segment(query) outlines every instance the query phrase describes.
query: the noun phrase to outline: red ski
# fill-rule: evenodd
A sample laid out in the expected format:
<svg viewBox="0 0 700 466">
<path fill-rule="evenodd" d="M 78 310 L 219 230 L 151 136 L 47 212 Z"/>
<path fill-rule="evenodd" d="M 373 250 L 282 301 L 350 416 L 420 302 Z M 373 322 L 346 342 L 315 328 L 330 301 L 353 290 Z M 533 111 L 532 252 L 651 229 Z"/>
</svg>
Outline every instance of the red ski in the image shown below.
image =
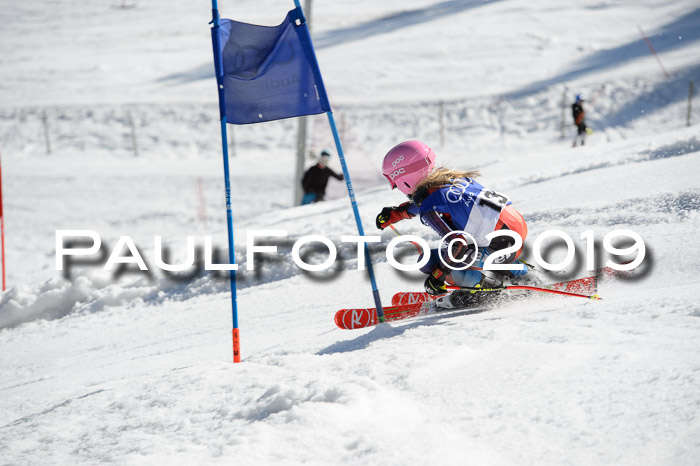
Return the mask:
<svg viewBox="0 0 700 466">
<path fill-rule="evenodd" d="M 425 292 L 400 292 L 395 294 L 392 298 L 392 306 L 407 305 L 426 302 L 426 301 L 430 301 L 440 296 L 431 295 Z"/>
<path fill-rule="evenodd" d="M 525 290 L 570 296 L 596 300 L 600 299 L 597 295 L 597 275 L 558 283 L 542 287 L 538 287 L 522 285 L 512 285 L 493 290 L 481 289 L 482 292 L 510 290 Z M 438 297 L 424 292 L 401 292 L 395 294 L 392 299 L 392 306 L 384 308 L 385 321 L 390 322 L 429 314 L 428 303 Z M 342 329 L 354 329 L 370 327 L 379 323 L 376 308 L 340 309 L 335 315 L 335 324 Z M 602 270 L 604 274 L 609 274 L 606 270 Z M 459 287 L 447 287 L 455 290 Z M 466 309 L 454 309 L 464 311 Z"/>
<path fill-rule="evenodd" d="M 342 329 L 352 329 L 363 328 L 379 324 L 376 308 L 366 308 L 364 309 L 343 309 L 338 311 L 335 315 L 335 322 L 338 327 Z M 417 316 L 423 313 L 427 313 L 427 306 L 422 302 L 396 306 L 384 307 L 384 317 L 387 322 L 399 320 Z"/>
<path fill-rule="evenodd" d="M 552 284 L 541 287 L 543 289 L 588 296 L 597 294 L 597 274 L 596 276 L 586 277 Z M 420 303 L 433 300 L 437 297 L 424 292 L 398 292 L 392 298 L 392 306 Z M 609 275 L 611 274 L 603 268 L 602 273 Z M 522 288 L 509 287 L 509 289 L 529 289 L 524 287 Z M 611 268 L 610 272 L 614 272 Z"/>
</svg>

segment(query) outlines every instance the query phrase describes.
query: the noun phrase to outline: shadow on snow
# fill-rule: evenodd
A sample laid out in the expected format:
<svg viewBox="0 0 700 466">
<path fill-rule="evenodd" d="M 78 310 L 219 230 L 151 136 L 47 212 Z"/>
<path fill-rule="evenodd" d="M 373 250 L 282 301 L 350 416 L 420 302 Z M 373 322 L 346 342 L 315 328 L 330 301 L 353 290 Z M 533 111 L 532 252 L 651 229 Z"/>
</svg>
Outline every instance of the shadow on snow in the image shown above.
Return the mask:
<svg viewBox="0 0 700 466">
<path fill-rule="evenodd" d="M 448 0 L 437 4 L 413 10 L 399 12 L 379 18 L 371 20 L 361 24 L 320 33 L 312 38 L 315 49 L 320 49 L 344 44 L 377 35 L 390 33 L 403 28 L 417 25 L 438 19 L 470 9 L 493 3 L 500 0 L 487 1 L 483 0 Z M 159 79 L 158 82 L 171 82 L 175 85 L 205 79 L 211 79 L 215 77 L 212 62 L 199 66 L 189 71 L 169 75 Z"/>
<path fill-rule="evenodd" d="M 333 46 L 340 45 L 378 35 L 390 33 L 403 28 L 417 25 L 438 19 L 443 17 L 460 13 L 466 10 L 475 8 L 494 3 L 499 0 L 486 1 L 482 0 L 449 0 L 422 8 L 396 13 L 375 19 L 356 25 L 322 33 L 314 37 L 314 45 L 316 49 L 320 49 Z"/>
<path fill-rule="evenodd" d="M 700 76 L 700 64 L 679 72 L 675 73 L 672 80 L 664 80 L 657 83 L 649 90 L 639 95 L 633 100 L 626 103 L 620 108 L 601 118 L 595 119 L 596 126 L 604 128 L 609 127 L 624 126 L 639 118 L 648 116 L 668 106 L 688 99 L 688 81 L 693 80 L 698 83 Z M 697 28 L 700 30 L 700 23 Z"/>
<path fill-rule="evenodd" d="M 596 72 L 610 68 L 618 67 L 627 62 L 651 55 L 647 45 L 641 37 L 615 48 L 598 51 L 579 61 L 577 66 L 568 71 L 545 80 L 530 84 L 517 91 L 508 94 L 508 99 L 521 98 L 537 92 L 551 85 L 570 81 L 590 73 Z M 682 47 L 689 46 L 700 39 L 700 8 L 699 8 L 663 26 L 648 37 L 658 54 L 670 52 Z"/>
<path fill-rule="evenodd" d="M 449 317 L 478 314 L 490 310 L 485 308 L 471 309 L 433 315 L 424 317 L 407 325 L 393 326 L 389 323 L 381 324 L 374 327 L 371 331 L 352 340 L 339 341 L 319 351 L 317 355 L 333 354 L 363 350 L 370 346 L 373 342 L 402 335 L 405 331 L 419 327 L 437 325 L 442 320 Z"/>
</svg>

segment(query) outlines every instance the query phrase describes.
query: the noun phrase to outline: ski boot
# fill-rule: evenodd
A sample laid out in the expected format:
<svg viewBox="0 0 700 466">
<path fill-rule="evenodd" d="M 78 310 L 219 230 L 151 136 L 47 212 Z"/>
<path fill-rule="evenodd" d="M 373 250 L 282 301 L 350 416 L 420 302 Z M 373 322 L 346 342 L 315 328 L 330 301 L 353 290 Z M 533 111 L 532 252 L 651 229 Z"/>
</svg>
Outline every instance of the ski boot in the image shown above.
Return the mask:
<svg viewBox="0 0 700 466">
<path fill-rule="evenodd" d="M 509 282 L 508 277 L 502 277 L 490 271 L 483 271 L 481 281 L 472 289 L 457 290 L 433 300 L 429 304 L 429 312 L 435 312 L 466 309 L 480 307 L 494 301 L 501 293 L 500 289 Z M 478 288 L 488 289 L 494 291 L 479 291 Z"/>
<path fill-rule="evenodd" d="M 500 279 L 502 282 L 501 286 L 529 284 L 534 283 L 536 287 L 543 283 L 536 273 L 530 273 L 533 267 L 528 265 L 524 261 L 516 260 L 512 265 L 525 265 L 525 270 L 503 270 L 489 271 L 484 273 L 490 273 L 495 275 L 494 280 Z"/>
</svg>

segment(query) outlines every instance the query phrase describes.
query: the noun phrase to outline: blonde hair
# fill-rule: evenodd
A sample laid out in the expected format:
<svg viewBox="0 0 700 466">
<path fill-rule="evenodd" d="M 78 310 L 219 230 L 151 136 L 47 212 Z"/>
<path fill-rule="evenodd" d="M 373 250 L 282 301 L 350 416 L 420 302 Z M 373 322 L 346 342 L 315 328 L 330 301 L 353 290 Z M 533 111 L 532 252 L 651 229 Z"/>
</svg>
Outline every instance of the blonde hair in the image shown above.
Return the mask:
<svg viewBox="0 0 700 466">
<path fill-rule="evenodd" d="M 480 176 L 480 172 L 477 170 L 465 171 L 443 167 L 434 168 L 431 173 L 424 179 L 419 182 L 414 192 L 424 188 L 430 190 L 436 188 L 446 187 L 457 183 L 464 178 L 474 178 Z"/>
</svg>

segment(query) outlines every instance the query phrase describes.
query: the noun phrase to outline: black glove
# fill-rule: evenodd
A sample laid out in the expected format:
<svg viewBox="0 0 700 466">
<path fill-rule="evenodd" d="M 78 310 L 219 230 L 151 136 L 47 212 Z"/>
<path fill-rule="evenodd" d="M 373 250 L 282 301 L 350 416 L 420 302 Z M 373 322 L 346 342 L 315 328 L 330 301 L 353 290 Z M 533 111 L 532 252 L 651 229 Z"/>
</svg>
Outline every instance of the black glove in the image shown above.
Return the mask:
<svg viewBox="0 0 700 466">
<path fill-rule="evenodd" d="M 393 223 L 391 220 L 393 209 L 394 208 L 384 207 L 381 212 L 376 218 L 376 225 L 378 229 L 382 230 Z"/>
<path fill-rule="evenodd" d="M 427 277 L 424 283 L 425 290 L 428 294 L 433 295 L 439 295 L 447 293 L 446 285 L 444 281 L 438 278 L 435 278 L 432 274 Z"/>
<path fill-rule="evenodd" d="M 408 219 L 414 217 L 408 211 L 411 202 L 407 202 L 395 207 L 384 207 L 376 219 L 376 225 L 378 229 L 382 230 L 392 224 L 404 219 Z"/>
</svg>

